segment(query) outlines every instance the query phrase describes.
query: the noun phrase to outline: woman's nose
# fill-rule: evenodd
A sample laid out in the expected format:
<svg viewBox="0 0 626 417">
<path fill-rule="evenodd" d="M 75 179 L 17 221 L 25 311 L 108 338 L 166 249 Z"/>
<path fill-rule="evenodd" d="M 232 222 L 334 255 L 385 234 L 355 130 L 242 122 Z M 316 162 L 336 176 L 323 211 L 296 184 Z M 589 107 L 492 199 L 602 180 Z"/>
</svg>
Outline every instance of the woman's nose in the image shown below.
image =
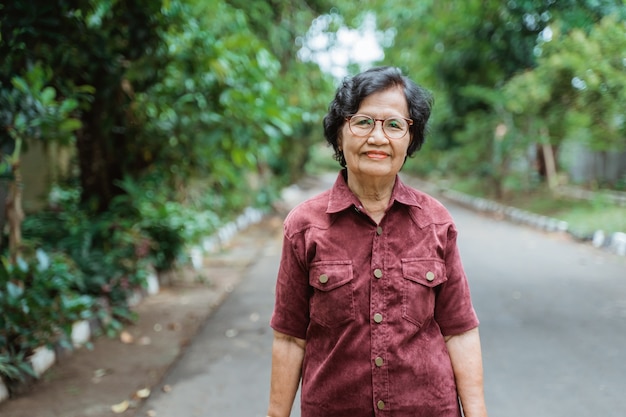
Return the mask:
<svg viewBox="0 0 626 417">
<path fill-rule="evenodd" d="M 376 120 L 373 128 L 368 137 L 368 142 L 373 143 L 383 143 L 389 141 L 385 134 L 383 130 L 383 121 Z"/>
</svg>

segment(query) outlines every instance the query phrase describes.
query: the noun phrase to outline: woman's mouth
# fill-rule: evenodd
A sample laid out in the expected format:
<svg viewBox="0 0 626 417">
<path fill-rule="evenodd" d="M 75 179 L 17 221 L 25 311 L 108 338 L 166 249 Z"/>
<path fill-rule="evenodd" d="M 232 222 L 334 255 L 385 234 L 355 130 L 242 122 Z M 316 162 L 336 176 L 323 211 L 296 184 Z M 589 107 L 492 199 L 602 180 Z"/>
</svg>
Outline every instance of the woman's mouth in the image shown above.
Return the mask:
<svg viewBox="0 0 626 417">
<path fill-rule="evenodd" d="M 389 156 L 387 153 L 378 151 L 368 151 L 370 152 L 366 152 L 367 157 L 373 159 L 383 159 L 388 157 Z"/>
</svg>

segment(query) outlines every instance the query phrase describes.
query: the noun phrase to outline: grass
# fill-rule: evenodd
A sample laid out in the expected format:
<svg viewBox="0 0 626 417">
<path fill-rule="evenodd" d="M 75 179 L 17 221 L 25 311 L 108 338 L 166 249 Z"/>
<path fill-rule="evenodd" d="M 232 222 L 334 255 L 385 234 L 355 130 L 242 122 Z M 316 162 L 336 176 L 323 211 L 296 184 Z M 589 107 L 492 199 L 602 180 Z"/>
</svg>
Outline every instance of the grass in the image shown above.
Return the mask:
<svg viewBox="0 0 626 417">
<path fill-rule="evenodd" d="M 606 233 L 621 232 L 626 232 L 626 206 L 620 206 L 611 202 L 600 193 L 592 201 L 573 198 L 558 194 L 549 190 L 545 186 L 535 190 L 514 193 L 510 192 L 499 203 L 518 208 L 530 212 L 559 219 L 567 222 L 572 233 L 581 236 L 588 236 L 601 229 Z M 488 198 L 480 189 L 480 185 L 472 181 L 454 182 L 454 189 L 468 194 Z"/>
<path fill-rule="evenodd" d="M 561 218 L 569 223 L 573 231 L 578 232 L 585 235 L 591 233 L 596 230 L 602 230 L 606 232 L 626 232 L 626 207 L 618 207 L 617 206 L 600 208 L 596 207 L 589 208 L 581 207 L 573 207 L 562 212 Z"/>
</svg>

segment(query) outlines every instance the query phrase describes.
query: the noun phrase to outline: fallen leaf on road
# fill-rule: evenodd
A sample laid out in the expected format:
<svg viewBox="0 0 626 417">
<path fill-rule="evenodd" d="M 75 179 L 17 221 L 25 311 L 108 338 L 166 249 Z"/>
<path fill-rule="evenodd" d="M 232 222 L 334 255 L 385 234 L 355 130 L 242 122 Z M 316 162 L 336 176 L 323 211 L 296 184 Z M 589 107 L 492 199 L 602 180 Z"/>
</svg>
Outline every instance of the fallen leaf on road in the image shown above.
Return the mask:
<svg viewBox="0 0 626 417">
<path fill-rule="evenodd" d="M 93 373 L 92 382 L 96 384 L 100 382 L 106 375 L 110 374 L 110 370 L 102 368 L 98 369 L 96 369 Z"/>
<path fill-rule="evenodd" d="M 151 339 L 149 338 L 150 337 L 144 336 L 139 339 L 138 343 L 143 346 L 150 345 L 151 343 Z"/>
<path fill-rule="evenodd" d="M 125 412 L 129 407 L 130 403 L 127 401 L 125 400 L 120 403 L 112 406 L 111 405 L 111 410 L 116 414 L 120 414 Z"/>
<path fill-rule="evenodd" d="M 120 341 L 125 344 L 130 344 L 134 342 L 134 338 L 130 333 L 126 331 L 122 331 L 120 334 Z"/>
<path fill-rule="evenodd" d="M 151 393 L 150 389 L 146 388 L 145 388 L 137 391 L 136 391 L 135 395 L 137 398 L 144 399 L 149 397 Z"/>
<path fill-rule="evenodd" d="M 101 378 L 109 374 L 109 370 L 102 368 L 95 370 L 93 376 L 96 378 Z"/>
<path fill-rule="evenodd" d="M 166 385 L 163 386 L 162 389 L 163 392 L 168 393 L 172 391 L 172 387 L 171 386 L 166 384 Z"/>
<path fill-rule="evenodd" d="M 146 413 L 147 416 L 150 417 L 156 417 L 157 415 L 156 411 L 154 410 L 148 410 Z"/>
</svg>

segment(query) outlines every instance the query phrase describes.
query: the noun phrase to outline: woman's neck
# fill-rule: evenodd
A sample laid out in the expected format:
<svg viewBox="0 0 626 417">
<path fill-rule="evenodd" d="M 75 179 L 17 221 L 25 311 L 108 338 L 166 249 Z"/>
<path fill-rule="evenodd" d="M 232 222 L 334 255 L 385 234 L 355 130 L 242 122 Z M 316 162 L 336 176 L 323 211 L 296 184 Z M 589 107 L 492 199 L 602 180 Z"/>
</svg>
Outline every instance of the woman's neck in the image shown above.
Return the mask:
<svg viewBox="0 0 626 417">
<path fill-rule="evenodd" d="M 389 203 L 395 182 L 395 177 L 391 178 L 383 178 L 366 181 L 368 182 L 361 181 L 353 176 L 348 176 L 347 183 L 349 188 L 358 198 L 369 215 L 378 223 L 382 220 Z"/>
</svg>

